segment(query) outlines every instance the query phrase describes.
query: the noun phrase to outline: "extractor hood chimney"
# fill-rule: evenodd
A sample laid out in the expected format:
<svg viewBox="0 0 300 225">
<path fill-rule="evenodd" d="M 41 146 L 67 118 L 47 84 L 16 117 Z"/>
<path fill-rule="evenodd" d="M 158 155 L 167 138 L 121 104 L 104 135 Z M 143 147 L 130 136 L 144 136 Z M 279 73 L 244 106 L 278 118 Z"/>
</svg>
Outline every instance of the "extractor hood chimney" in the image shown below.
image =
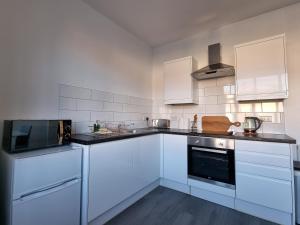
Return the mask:
<svg viewBox="0 0 300 225">
<path fill-rule="evenodd" d="M 220 50 L 221 48 L 220 43 L 216 43 L 218 44 L 209 45 L 208 47 L 209 57 L 209 66 L 203 68 L 192 73 L 192 75 L 195 79 L 200 80 L 210 79 L 224 77 L 230 76 L 234 76 L 235 75 L 235 71 L 233 66 L 228 65 L 221 63 L 221 55 Z"/>
</svg>

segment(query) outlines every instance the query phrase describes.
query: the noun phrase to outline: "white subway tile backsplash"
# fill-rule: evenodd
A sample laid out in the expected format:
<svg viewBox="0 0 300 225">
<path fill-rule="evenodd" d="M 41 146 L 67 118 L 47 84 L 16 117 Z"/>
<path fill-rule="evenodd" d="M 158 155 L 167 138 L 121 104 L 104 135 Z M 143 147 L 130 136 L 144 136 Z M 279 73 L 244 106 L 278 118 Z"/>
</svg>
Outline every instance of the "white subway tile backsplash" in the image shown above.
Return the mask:
<svg viewBox="0 0 300 225">
<path fill-rule="evenodd" d="M 231 112 L 231 113 L 235 113 L 239 112 L 239 105 L 237 104 L 230 104 Z"/>
<path fill-rule="evenodd" d="M 147 122 L 145 121 L 133 121 L 134 125 L 134 128 L 144 128 L 148 126 Z"/>
<path fill-rule="evenodd" d="M 213 104 L 217 104 L 218 102 L 218 97 L 216 96 L 208 96 L 204 97 L 199 97 L 199 104 L 205 104 L 203 105 Z"/>
<path fill-rule="evenodd" d="M 114 102 L 117 103 L 127 103 L 125 104 L 129 103 L 129 96 L 122 95 L 116 94 L 114 96 Z"/>
<path fill-rule="evenodd" d="M 90 89 L 77 87 L 66 85 L 60 85 L 60 97 L 78 98 L 79 99 L 90 99 L 91 97 L 91 91 Z"/>
<path fill-rule="evenodd" d="M 231 85 L 226 85 L 223 87 L 223 91 L 224 95 L 231 95 Z"/>
<path fill-rule="evenodd" d="M 284 123 L 263 123 L 262 128 L 263 132 L 266 133 L 271 133 L 284 134 L 285 132 L 285 128 Z"/>
<path fill-rule="evenodd" d="M 209 88 L 205 88 L 205 96 L 212 96 L 219 95 L 223 95 L 224 93 L 223 87 L 207 87 Z"/>
<path fill-rule="evenodd" d="M 205 113 L 205 106 L 203 105 L 192 105 L 190 106 L 186 106 L 183 108 L 183 112 L 184 114 L 189 113 L 197 114 L 200 113 Z"/>
<path fill-rule="evenodd" d="M 136 121 L 143 120 L 143 115 L 139 113 L 123 113 L 125 112 L 121 113 L 115 112 L 114 115 L 114 120 L 117 121 Z"/>
<path fill-rule="evenodd" d="M 60 97 L 59 100 L 59 109 L 62 110 L 76 110 L 77 105 L 76 103 L 76 99 L 70 98 Z"/>
<path fill-rule="evenodd" d="M 91 100 L 87 100 L 77 99 L 77 110 L 82 111 L 80 110 L 91 111 L 101 111 L 103 108 L 103 103 L 98 101 Z"/>
<path fill-rule="evenodd" d="M 253 104 L 251 103 L 242 103 L 244 104 L 239 104 L 238 107 L 238 112 L 240 112 L 249 113 L 254 111 L 253 108 Z"/>
<path fill-rule="evenodd" d="M 244 113 L 226 113 L 226 115 L 231 121 L 236 122 L 236 121 L 240 122 L 244 122 L 244 120 L 246 116 L 246 114 Z"/>
<path fill-rule="evenodd" d="M 234 85 L 229 86 L 231 87 L 231 93 L 229 94 L 236 95 L 236 86 Z"/>
<path fill-rule="evenodd" d="M 199 91 L 199 97 L 205 96 L 205 89 L 204 88 L 200 88 Z"/>
<path fill-rule="evenodd" d="M 283 119 L 282 118 L 282 113 L 256 113 L 251 115 L 254 115 L 252 116 L 261 117 L 271 117 L 272 119 L 271 118 L 272 122 L 270 123 L 284 123 Z M 247 116 L 249 116 L 248 114 Z"/>
<path fill-rule="evenodd" d="M 153 103 L 151 99 L 146 99 L 135 97 L 130 97 L 129 100 L 129 104 L 138 105 L 143 105 L 152 106 Z"/>
<path fill-rule="evenodd" d="M 98 120 L 102 122 L 108 122 L 106 121 L 110 122 L 114 121 L 114 113 L 112 112 L 91 112 L 91 121 L 96 121 Z"/>
<path fill-rule="evenodd" d="M 145 109 L 144 111 L 145 106 L 134 105 L 124 104 L 123 107 L 123 112 L 136 112 L 145 113 Z"/>
<path fill-rule="evenodd" d="M 129 124 L 134 123 L 134 127 L 147 127 L 146 117 L 158 119 L 159 118 L 171 120 L 171 127 L 176 128 L 190 128 L 194 114 L 198 114 L 199 118 L 198 128 L 201 129 L 201 117 L 204 115 L 227 115 L 231 121 L 236 121 L 243 122 L 246 116 L 266 117 L 271 118 L 271 122 L 264 123 L 262 132 L 284 133 L 285 129 L 284 120 L 284 106 L 283 101 L 260 101 L 241 103 L 236 101 L 235 94 L 235 86 L 233 77 L 215 79 L 198 81 L 199 105 L 164 105 L 164 99 L 158 99 L 154 100 L 134 97 L 95 90 L 65 85 L 60 85 L 59 112 L 60 118 L 67 119 L 72 119 L 74 124 L 73 128 L 78 133 L 90 132 L 89 127 L 97 120 L 117 126 L 121 121 Z M 242 128 L 231 128 L 235 131 L 242 131 Z"/>
<path fill-rule="evenodd" d="M 95 123 L 91 122 L 75 122 L 74 124 L 73 122 L 73 127 L 75 127 L 75 133 L 88 133 L 92 132 L 93 128 L 93 124 Z"/>
<path fill-rule="evenodd" d="M 283 109 L 283 102 L 263 102 L 262 105 L 262 112 L 281 112 L 285 111 Z"/>
<path fill-rule="evenodd" d="M 205 106 L 205 110 L 206 114 L 222 114 L 229 113 L 231 112 L 230 105 L 231 104 L 219 104 L 215 105 L 207 105 Z"/>
<path fill-rule="evenodd" d="M 98 101 L 100 101 L 113 102 L 114 98 L 114 95 L 112 93 L 104 92 L 96 90 L 91 90 L 92 92 L 92 99 Z"/>
<path fill-rule="evenodd" d="M 262 112 L 262 103 L 254 103 L 253 105 L 254 109 L 253 112 L 258 112 L 256 113 Z"/>
<path fill-rule="evenodd" d="M 224 87 L 222 86 L 228 85 L 235 84 L 235 77 L 233 76 L 229 76 L 231 77 L 227 77 L 219 78 L 217 80 L 217 86 Z"/>
<path fill-rule="evenodd" d="M 123 105 L 119 103 L 113 103 L 107 102 L 103 102 L 103 111 L 114 112 L 122 112 L 123 110 Z"/>
<path fill-rule="evenodd" d="M 93 125 L 98 119 L 103 125 L 108 124 L 112 126 L 117 127 L 119 123 L 125 122 L 129 124 L 131 128 L 138 127 L 146 127 L 147 125 L 145 118 L 147 117 L 151 118 L 153 100 L 138 97 L 134 97 L 95 90 L 65 85 L 60 85 L 59 110 L 59 117 L 63 119 L 72 119 L 73 123 L 73 131 L 77 133 L 85 133 L 91 131 L 89 127 Z M 164 110 L 158 109 L 159 113 L 168 111 L 163 107 L 156 105 Z"/>
<path fill-rule="evenodd" d="M 264 125 L 268 128 L 267 131 L 271 131 L 277 128 L 277 132 L 281 133 L 284 127 L 284 106 L 283 101 L 264 101 L 242 102 L 236 102 L 236 94 L 235 77 L 227 77 L 218 79 L 198 81 L 199 105 L 186 105 L 174 106 L 164 105 L 163 101 L 155 101 L 153 104 L 153 112 L 156 118 L 166 118 L 172 120 L 171 127 L 187 128 L 188 122 L 192 119 L 194 114 L 198 113 L 200 122 L 203 115 L 227 115 L 231 121 L 236 121 L 243 122 L 246 116 L 266 117 L 271 118 L 270 124 L 277 124 L 273 126 Z M 231 128 L 235 131 L 244 131 L 241 127 L 239 128 Z"/>
<path fill-rule="evenodd" d="M 236 102 L 236 98 L 235 95 L 222 95 L 218 96 L 218 104 L 227 104 L 225 103 L 230 104 L 228 103 L 233 104 L 237 103 Z"/>
<path fill-rule="evenodd" d="M 65 110 L 61 110 L 59 113 L 60 120 L 61 119 L 71 119 L 72 121 L 81 122 L 86 121 L 90 121 L 91 117 L 91 113 L 88 111 L 77 111 Z"/>
<path fill-rule="evenodd" d="M 201 88 L 213 87 L 217 86 L 217 82 L 216 79 L 210 79 L 208 80 L 200 80 L 198 83 L 198 87 Z"/>
<path fill-rule="evenodd" d="M 184 106 L 178 105 L 174 106 L 170 106 L 172 107 L 170 108 L 172 113 L 176 114 L 180 114 L 183 113 Z"/>
</svg>

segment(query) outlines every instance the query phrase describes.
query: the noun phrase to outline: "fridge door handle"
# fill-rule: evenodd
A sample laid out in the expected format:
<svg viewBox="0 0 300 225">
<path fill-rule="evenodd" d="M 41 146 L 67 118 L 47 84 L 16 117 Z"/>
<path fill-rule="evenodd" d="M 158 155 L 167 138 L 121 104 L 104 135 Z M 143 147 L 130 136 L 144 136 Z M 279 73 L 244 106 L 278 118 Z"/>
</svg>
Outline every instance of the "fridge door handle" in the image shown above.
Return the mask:
<svg viewBox="0 0 300 225">
<path fill-rule="evenodd" d="M 15 201 L 21 202 L 33 200 L 33 199 L 41 197 L 58 191 L 77 183 L 81 181 L 80 180 L 79 178 L 74 178 L 69 180 L 68 180 L 55 184 L 51 186 L 34 191 L 27 194 L 21 195 L 21 197 L 17 200 Z"/>
</svg>

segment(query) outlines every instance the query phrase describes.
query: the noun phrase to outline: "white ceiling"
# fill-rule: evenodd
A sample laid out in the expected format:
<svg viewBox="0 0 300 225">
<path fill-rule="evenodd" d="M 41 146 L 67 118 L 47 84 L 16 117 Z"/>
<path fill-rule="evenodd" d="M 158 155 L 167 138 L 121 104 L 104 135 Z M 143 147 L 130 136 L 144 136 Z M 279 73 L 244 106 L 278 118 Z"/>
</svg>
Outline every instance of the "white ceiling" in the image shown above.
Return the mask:
<svg viewBox="0 0 300 225">
<path fill-rule="evenodd" d="M 83 0 L 102 14 L 109 18 L 122 27 L 154 47 L 170 42 L 178 40 L 195 34 L 201 31 L 207 31 L 216 29 L 225 25 L 245 19 L 295 3 L 300 2 L 300 0 Z"/>
</svg>

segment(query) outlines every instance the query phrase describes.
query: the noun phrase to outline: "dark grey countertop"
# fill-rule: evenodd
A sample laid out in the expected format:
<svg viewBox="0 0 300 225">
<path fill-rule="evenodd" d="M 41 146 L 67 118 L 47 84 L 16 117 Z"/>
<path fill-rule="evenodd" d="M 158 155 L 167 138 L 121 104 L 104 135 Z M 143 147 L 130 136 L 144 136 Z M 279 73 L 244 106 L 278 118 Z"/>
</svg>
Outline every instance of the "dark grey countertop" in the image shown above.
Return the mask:
<svg viewBox="0 0 300 225">
<path fill-rule="evenodd" d="M 163 129 L 143 128 L 141 129 L 136 129 L 136 133 L 132 133 L 120 134 L 116 133 L 104 135 L 84 134 L 79 134 L 73 135 L 71 141 L 78 144 L 89 145 L 113 141 L 131 138 L 163 133 L 161 134 L 172 134 L 183 135 L 198 136 L 209 137 L 226 138 L 240 140 L 259 141 L 266 142 L 285 143 L 292 144 L 296 144 L 296 140 L 286 135 L 282 134 L 273 134 L 267 133 L 261 134 L 257 134 L 254 136 L 245 135 L 244 133 L 236 133 L 232 135 L 223 135 L 207 134 L 199 132 L 195 133 L 190 130 L 186 129 Z"/>
</svg>

